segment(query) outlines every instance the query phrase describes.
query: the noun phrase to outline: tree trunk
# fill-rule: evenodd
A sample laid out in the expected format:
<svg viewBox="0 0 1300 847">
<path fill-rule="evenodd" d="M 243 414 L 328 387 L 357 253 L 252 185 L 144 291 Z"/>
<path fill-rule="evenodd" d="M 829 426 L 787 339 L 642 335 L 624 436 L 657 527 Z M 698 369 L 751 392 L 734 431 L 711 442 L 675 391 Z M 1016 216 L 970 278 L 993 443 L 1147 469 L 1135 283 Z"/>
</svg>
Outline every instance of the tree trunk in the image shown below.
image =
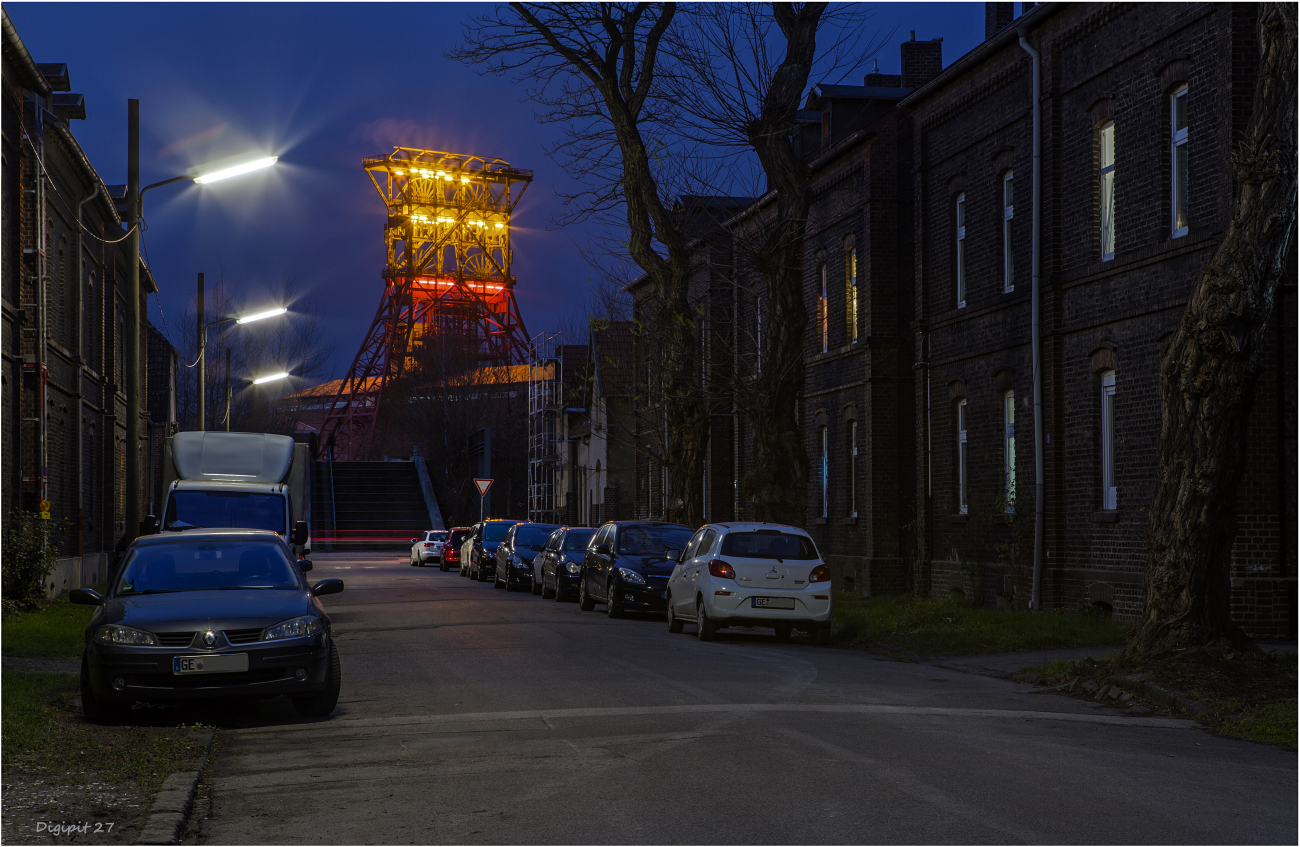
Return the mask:
<svg viewBox="0 0 1300 847">
<path fill-rule="evenodd" d="M 747 133 L 771 187 L 776 190 L 776 218 L 757 247 L 752 265 L 763 277 L 770 307 L 762 354 L 764 372 L 747 404 L 754 435 L 754 459 L 742 483 L 742 492 L 751 505 L 755 519 L 802 525 L 806 522 L 809 463 L 797 412 L 804 386 L 804 334 L 807 323 L 803 281 L 803 244 L 813 195 L 807 164 L 795 154 L 791 137 L 796 112 L 816 54 L 816 35 L 826 4 L 809 3 L 798 8 L 786 3 L 773 4 L 773 14 L 786 39 L 786 52 L 763 101 L 759 117 L 751 124 Z"/>
<path fill-rule="evenodd" d="M 1220 643 L 1246 648 L 1251 642 L 1230 616 L 1230 553 L 1235 534 L 1235 499 L 1244 464 L 1248 420 L 1262 360 L 1266 325 L 1273 308 L 1275 290 L 1287 258 L 1296 215 L 1296 5 L 1262 4 L 1258 29 L 1261 59 L 1249 128 L 1232 155 L 1237 197 L 1223 241 L 1199 274 L 1186 309 L 1161 362 L 1162 423 L 1158 441 L 1158 468 L 1148 536 L 1148 559 L 1145 577 L 1146 610 L 1124 653 L 1132 659 L 1176 649 Z"/>
</svg>

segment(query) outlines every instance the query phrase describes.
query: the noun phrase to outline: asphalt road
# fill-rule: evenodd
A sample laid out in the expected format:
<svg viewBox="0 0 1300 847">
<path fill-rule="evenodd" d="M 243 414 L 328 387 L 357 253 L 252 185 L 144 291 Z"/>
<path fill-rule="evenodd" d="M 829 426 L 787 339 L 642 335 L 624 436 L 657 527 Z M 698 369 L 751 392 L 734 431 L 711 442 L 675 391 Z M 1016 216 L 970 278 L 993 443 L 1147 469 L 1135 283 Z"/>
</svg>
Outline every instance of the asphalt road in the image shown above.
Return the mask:
<svg viewBox="0 0 1300 847">
<path fill-rule="evenodd" d="M 878 659 L 854 650 L 816 647 L 801 639 L 778 645 L 767 630 L 726 630 L 715 644 L 668 633 L 662 618 L 617 620 L 521 592 L 510 593 L 432 569 L 412 569 L 402 556 L 316 555 L 312 578 L 342 577 L 348 590 L 326 600 L 342 655 L 343 687 L 339 708 L 329 720 L 303 721 L 280 699 L 233 718 L 205 774 L 211 797 L 197 835 L 200 843 L 651 843 L 666 844 L 1013 843 L 1297 843 L 1297 757 L 1290 751 L 1213 737 L 1180 720 L 1139 717 L 988 677 Z"/>
</svg>

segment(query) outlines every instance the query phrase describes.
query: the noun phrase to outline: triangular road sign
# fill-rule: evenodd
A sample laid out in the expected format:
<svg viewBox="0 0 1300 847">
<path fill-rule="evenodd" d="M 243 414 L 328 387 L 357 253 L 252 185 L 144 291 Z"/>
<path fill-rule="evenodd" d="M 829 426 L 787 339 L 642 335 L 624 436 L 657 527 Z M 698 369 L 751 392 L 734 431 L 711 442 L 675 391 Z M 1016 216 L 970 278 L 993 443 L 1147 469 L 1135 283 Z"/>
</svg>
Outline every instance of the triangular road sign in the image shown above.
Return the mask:
<svg viewBox="0 0 1300 847">
<path fill-rule="evenodd" d="M 485 495 L 492 484 L 494 480 L 489 478 L 485 479 L 475 478 L 474 482 L 481 496 Z"/>
</svg>

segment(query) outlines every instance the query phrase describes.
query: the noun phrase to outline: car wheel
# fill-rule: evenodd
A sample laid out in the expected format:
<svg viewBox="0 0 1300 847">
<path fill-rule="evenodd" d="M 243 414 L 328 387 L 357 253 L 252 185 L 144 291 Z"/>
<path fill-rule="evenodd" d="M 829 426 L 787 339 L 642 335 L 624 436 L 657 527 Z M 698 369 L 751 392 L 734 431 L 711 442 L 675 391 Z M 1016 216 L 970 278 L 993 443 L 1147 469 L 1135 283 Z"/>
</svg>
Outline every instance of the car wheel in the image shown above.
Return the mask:
<svg viewBox="0 0 1300 847">
<path fill-rule="evenodd" d="M 80 690 L 83 714 L 88 721 L 99 724 L 117 723 L 127 714 L 130 704 L 121 702 L 103 701 L 95 697 L 89 683 L 89 676 L 88 665 L 83 655 L 80 682 Z"/>
<path fill-rule="evenodd" d="M 813 633 L 813 643 L 819 645 L 829 645 L 830 641 L 831 629 L 829 624 L 817 626 Z"/>
<path fill-rule="evenodd" d="M 444 561 L 441 561 L 439 567 L 441 572 L 448 572 L 449 568 L 448 564 Z"/>
<path fill-rule="evenodd" d="M 582 611 L 592 611 L 595 607 L 595 603 L 588 593 L 586 576 L 584 574 L 580 579 L 578 604 Z"/>
<path fill-rule="evenodd" d="M 717 625 L 707 615 L 703 599 L 697 600 L 697 638 L 701 641 L 712 641 L 716 639 L 717 631 Z"/>
<path fill-rule="evenodd" d="M 617 595 L 618 587 L 616 583 L 612 577 L 607 587 L 607 616 L 611 618 L 618 618 L 622 617 L 624 613 L 622 605 L 619 603 Z"/>
<path fill-rule="evenodd" d="M 779 623 L 774 626 L 777 641 L 785 642 L 790 639 L 793 629 L 792 623 Z"/>
<path fill-rule="evenodd" d="M 557 581 L 557 589 L 548 590 L 546 586 L 545 574 L 543 572 L 543 575 L 541 583 L 540 594 L 543 599 L 552 599 L 557 597 L 558 591 L 558 578 Z"/>
<path fill-rule="evenodd" d="M 413 567 L 417 566 L 417 561 L 416 563 L 415 559 L 411 559 L 410 564 Z"/>
<path fill-rule="evenodd" d="M 531 582 L 531 593 L 535 596 L 544 595 L 544 585 L 542 581 L 535 578 L 529 581 Z"/>
<path fill-rule="evenodd" d="M 677 634 L 683 632 L 684 624 L 677 616 L 675 612 L 671 595 L 667 596 L 667 619 L 668 629 L 670 633 Z"/>
<path fill-rule="evenodd" d="M 337 648 L 331 643 L 330 648 L 330 664 L 326 686 L 322 691 L 314 695 L 291 697 L 292 706 L 301 717 L 324 717 L 330 715 L 336 707 L 341 687 L 341 670 Z"/>
<path fill-rule="evenodd" d="M 503 588 L 507 590 L 511 590 L 510 578 L 507 571 L 504 581 L 501 579 L 500 568 L 497 568 L 493 576 L 494 588 L 498 589 Z"/>
</svg>

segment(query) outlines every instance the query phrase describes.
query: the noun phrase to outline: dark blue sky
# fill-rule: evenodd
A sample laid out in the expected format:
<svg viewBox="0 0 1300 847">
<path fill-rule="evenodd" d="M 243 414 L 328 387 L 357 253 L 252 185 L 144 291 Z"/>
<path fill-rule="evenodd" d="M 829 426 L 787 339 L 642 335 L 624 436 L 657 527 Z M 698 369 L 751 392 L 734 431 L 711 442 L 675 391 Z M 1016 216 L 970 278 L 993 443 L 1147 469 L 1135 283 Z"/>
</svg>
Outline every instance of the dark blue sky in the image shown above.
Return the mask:
<svg viewBox="0 0 1300 847">
<path fill-rule="evenodd" d="M 536 174 L 515 219 L 517 298 L 528 329 L 534 335 L 558 325 L 586 294 L 593 276 L 574 244 L 587 244 L 583 230 L 552 230 L 550 222 L 560 206 L 553 189 L 568 179 L 542 152 L 558 130 L 537 124 L 521 88 L 443 58 L 476 7 L 468 4 L 233 3 L 229 4 L 17 3 L 5 7 L 36 62 L 66 62 L 74 91 L 86 95 L 88 118 L 72 128 L 107 184 L 126 181 L 126 99 L 141 100 L 142 183 L 157 182 L 214 159 L 258 149 L 282 157 L 275 169 L 203 187 L 184 182 L 146 195 L 147 253 L 162 288 L 160 305 L 172 324 L 193 298 L 196 272 L 238 282 L 251 304 L 259 289 L 290 275 L 322 301 L 325 331 L 335 343 L 334 376 L 347 369 L 378 304 L 381 289 L 383 206 L 360 164 L 362 157 L 383 154 L 398 145 L 499 157 Z M 880 71 L 898 73 L 898 44 L 914 29 L 918 39 L 943 37 L 945 66 L 976 46 L 983 37 L 983 3 L 876 3 L 872 24 L 898 31 L 879 55 Z M 150 317 L 159 325 L 158 307 L 150 303 Z"/>
</svg>

